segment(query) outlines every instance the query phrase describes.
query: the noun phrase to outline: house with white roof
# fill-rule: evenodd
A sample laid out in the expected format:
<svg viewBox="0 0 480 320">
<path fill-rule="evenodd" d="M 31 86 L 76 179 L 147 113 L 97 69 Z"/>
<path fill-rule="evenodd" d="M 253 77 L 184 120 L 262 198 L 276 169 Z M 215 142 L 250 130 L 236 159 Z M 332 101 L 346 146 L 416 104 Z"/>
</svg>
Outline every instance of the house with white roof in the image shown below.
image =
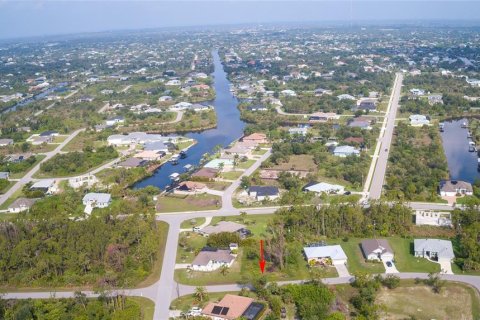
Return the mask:
<svg viewBox="0 0 480 320">
<path fill-rule="evenodd" d="M 348 94 L 342 94 L 337 96 L 337 99 L 341 101 L 342 100 L 355 100 L 357 99 L 353 96 Z"/>
<path fill-rule="evenodd" d="M 160 141 L 164 142 L 170 142 L 175 143 L 179 139 L 175 136 L 163 136 L 159 134 L 150 134 L 143 132 L 133 132 L 125 135 L 112 135 L 107 138 L 108 145 L 118 146 L 135 144 L 146 144 Z"/>
<path fill-rule="evenodd" d="M 352 146 L 348 146 L 345 145 L 341 146 L 337 146 L 333 151 L 333 155 L 336 156 L 341 157 L 345 157 L 354 155 L 355 156 L 359 156 L 360 152 L 359 150 Z"/>
<path fill-rule="evenodd" d="M 332 194 L 343 193 L 345 192 L 345 188 L 343 186 L 339 185 L 331 184 L 324 182 L 316 183 L 318 182 L 313 182 L 308 184 L 304 187 L 304 191 L 313 192 L 319 194 L 325 193 L 328 194 Z"/>
<path fill-rule="evenodd" d="M 52 179 L 44 179 L 34 183 L 30 188 L 30 190 L 38 190 L 44 192 L 44 193 L 49 195 L 58 192 L 58 188 L 57 185 L 56 180 Z"/>
<path fill-rule="evenodd" d="M 111 202 L 111 195 L 108 193 L 88 193 L 83 197 L 82 201 L 85 206 L 85 213 L 89 214 L 92 212 L 93 208 L 105 208 L 109 206 Z"/>
<path fill-rule="evenodd" d="M 430 125 L 430 120 L 424 115 L 415 114 L 409 116 L 410 124 L 412 126 L 417 126 Z"/>
<path fill-rule="evenodd" d="M 345 253 L 340 245 L 329 245 L 325 246 L 320 246 L 304 247 L 304 252 L 308 262 L 311 263 L 322 262 L 326 259 L 331 259 L 333 265 L 341 264 L 345 264 L 347 261 L 347 257 Z"/>
<path fill-rule="evenodd" d="M 308 132 L 308 128 L 306 127 L 298 127 L 296 128 L 291 128 L 288 130 L 290 135 L 297 135 L 306 136 Z"/>
</svg>

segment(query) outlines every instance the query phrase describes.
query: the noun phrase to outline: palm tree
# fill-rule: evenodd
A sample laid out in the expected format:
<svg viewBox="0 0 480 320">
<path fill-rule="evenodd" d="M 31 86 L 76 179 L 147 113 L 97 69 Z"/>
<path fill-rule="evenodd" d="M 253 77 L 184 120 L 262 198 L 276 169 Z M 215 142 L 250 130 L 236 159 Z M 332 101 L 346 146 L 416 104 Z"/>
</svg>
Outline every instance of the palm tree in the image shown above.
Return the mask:
<svg viewBox="0 0 480 320">
<path fill-rule="evenodd" d="M 229 269 L 228 265 L 225 265 L 225 264 L 221 266 L 220 269 L 220 273 L 224 276 L 225 276 L 229 273 Z"/>
<path fill-rule="evenodd" d="M 194 296 L 195 298 L 198 302 L 202 302 L 207 299 L 208 299 L 208 293 L 205 287 L 200 286 L 195 288 Z"/>
</svg>

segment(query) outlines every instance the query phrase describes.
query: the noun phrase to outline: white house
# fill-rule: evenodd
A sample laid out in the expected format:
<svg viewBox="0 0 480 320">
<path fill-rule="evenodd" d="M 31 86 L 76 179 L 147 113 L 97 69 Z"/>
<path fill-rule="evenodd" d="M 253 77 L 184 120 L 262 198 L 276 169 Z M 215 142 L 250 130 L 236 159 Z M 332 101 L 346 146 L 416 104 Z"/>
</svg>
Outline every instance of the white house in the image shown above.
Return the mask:
<svg viewBox="0 0 480 320">
<path fill-rule="evenodd" d="M 120 116 L 118 116 L 106 120 L 105 123 L 108 126 L 112 126 L 117 124 L 124 123 L 124 118 Z"/>
<path fill-rule="evenodd" d="M 292 135 L 297 135 L 306 136 L 308 132 L 308 128 L 306 127 L 300 127 L 296 128 L 290 128 L 289 130 L 289 134 Z"/>
<path fill-rule="evenodd" d="M 89 174 L 87 175 L 70 178 L 68 181 L 69 186 L 75 189 L 77 188 L 84 187 L 89 187 L 93 185 L 98 182 L 98 179 L 93 174 Z"/>
<path fill-rule="evenodd" d="M 394 253 L 389 244 L 387 240 L 383 239 L 366 239 L 361 242 L 361 247 L 364 255 L 367 260 L 373 260 L 392 261 L 394 257 Z"/>
<path fill-rule="evenodd" d="M 231 267 L 235 259 L 235 256 L 231 254 L 230 250 L 225 250 L 210 248 L 203 248 L 198 254 L 195 258 L 190 267 L 193 271 L 213 271 L 218 269 L 224 266 Z"/>
<path fill-rule="evenodd" d="M 410 89 L 410 93 L 415 96 L 421 96 L 425 95 L 425 90 L 416 88 L 412 88 L 414 89 Z"/>
<path fill-rule="evenodd" d="M 415 114 L 409 116 L 410 124 L 412 126 L 417 126 L 430 125 L 430 120 L 424 115 Z"/>
<path fill-rule="evenodd" d="M 87 193 L 83 198 L 82 203 L 86 206 L 90 205 L 93 209 L 93 207 L 100 208 L 105 208 L 109 206 L 111 202 L 111 195 L 107 193 Z"/>
<path fill-rule="evenodd" d="M 444 180 L 440 182 L 439 190 L 441 196 L 447 196 L 468 195 L 473 195 L 473 188 L 471 184 L 467 182 L 458 180 Z"/>
<path fill-rule="evenodd" d="M 354 155 L 355 156 L 359 156 L 360 152 L 359 150 L 351 146 L 337 146 L 333 151 L 333 155 L 336 156 L 341 157 L 345 157 Z"/>
<path fill-rule="evenodd" d="M 30 188 L 32 190 L 38 190 L 42 191 L 47 194 L 53 194 L 57 192 L 58 192 L 57 183 L 56 185 L 56 180 L 52 179 L 45 179 L 34 183 Z"/>
<path fill-rule="evenodd" d="M 340 245 L 330 245 L 328 246 L 320 246 L 304 247 L 304 252 L 308 262 L 321 262 L 327 258 L 331 259 L 333 265 L 340 264 L 345 264 L 347 261 L 347 257 L 345 253 Z"/>
<path fill-rule="evenodd" d="M 313 192 L 319 194 L 323 193 L 330 194 L 342 193 L 346 192 L 344 187 L 340 185 L 331 184 L 324 182 L 322 182 L 318 183 L 314 182 L 309 184 L 303 188 L 306 191 Z"/>
<path fill-rule="evenodd" d="M 192 104 L 188 102 L 180 102 L 178 103 L 173 105 L 169 107 L 169 110 L 174 111 L 178 111 L 185 110 L 191 107 Z"/>
</svg>

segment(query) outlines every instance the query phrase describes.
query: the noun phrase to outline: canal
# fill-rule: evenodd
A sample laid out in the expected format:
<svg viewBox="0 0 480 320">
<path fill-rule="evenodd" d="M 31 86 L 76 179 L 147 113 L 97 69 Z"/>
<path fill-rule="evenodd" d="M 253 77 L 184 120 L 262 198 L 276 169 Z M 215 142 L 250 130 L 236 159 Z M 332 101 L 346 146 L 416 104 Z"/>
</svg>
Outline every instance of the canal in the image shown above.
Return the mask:
<svg viewBox="0 0 480 320">
<path fill-rule="evenodd" d="M 473 183 L 480 176 L 477 170 L 477 158 L 478 160 L 477 152 L 469 152 L 469 141 L 471 141 L 468 137 L 468 128 L 462 128 L 462 123 L 469 122 L 465 119 L 457 119 L 459 120 L 444 121 L 444 131 L 441 135 L 444 151 L 448 162 L 448 166 L 451 180 L 461 180 Z"/>
<path fill-rule="evenodd" d="M 152 185 L 158 187 L 163 190 L 171 182 L 169 177 L 173 172 L 183 173 L 185 165 L 189 164 L 197 166 L 205 153 L 211 152 L 215 146 L 220 145 L 224 148 L 243 135 L 243 131 L 245 127 L 245 123 L 240 120 L 240 113 L 237 107 L 239 103 L 238 99 L 231 94 L 230 89 L 230 83 L 224 70 L 217 50 L 212 52 L 214 67 L 213 78 L 216 95 L 215 100 L 207 102 L 213 106 L 217 117 L 217 128 L 206 130 L 199 133 L 189 133 L 185 136 L 196 140 L 197 144 L 190 148 L 185 159 L 180 159 L 178 164 L 174 165 L 167 163 L 161 167 L 151 176 L 135 184 L 134 188 L 140 188 Z"/>
</svg>

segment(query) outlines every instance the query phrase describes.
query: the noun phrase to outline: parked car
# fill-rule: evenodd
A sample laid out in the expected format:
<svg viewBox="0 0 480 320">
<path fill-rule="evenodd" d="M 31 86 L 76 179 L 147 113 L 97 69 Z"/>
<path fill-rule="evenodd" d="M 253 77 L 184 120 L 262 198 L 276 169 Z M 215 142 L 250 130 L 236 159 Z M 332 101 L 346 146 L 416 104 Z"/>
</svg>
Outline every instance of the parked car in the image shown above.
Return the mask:
<svg viewBox="0 0 480 320">
<path fill-rule="evenodd" d="M 393 265 L 391 261 L 387 261 L 386 264 L 388 267 L 392 267 Z"/>
</svg>

